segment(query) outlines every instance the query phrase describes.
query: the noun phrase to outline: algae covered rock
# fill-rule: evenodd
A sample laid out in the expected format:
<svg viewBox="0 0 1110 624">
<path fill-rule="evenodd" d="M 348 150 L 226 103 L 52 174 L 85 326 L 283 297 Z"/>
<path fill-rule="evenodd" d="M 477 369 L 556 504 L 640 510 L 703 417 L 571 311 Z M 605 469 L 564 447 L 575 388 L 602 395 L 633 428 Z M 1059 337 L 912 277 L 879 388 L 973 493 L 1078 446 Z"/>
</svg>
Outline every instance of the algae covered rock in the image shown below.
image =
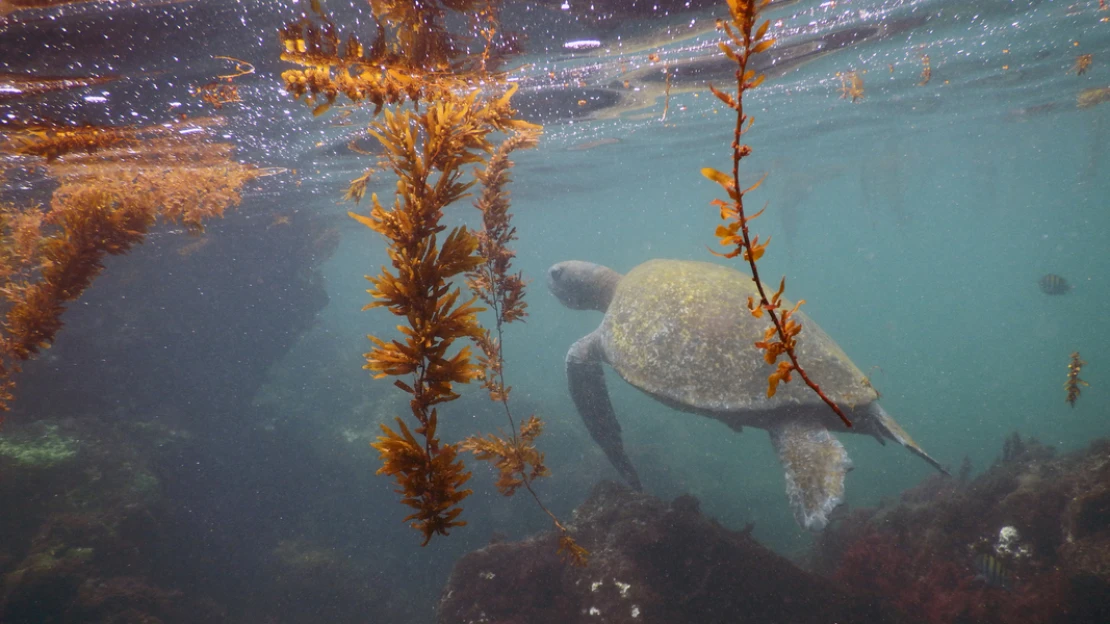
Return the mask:
<svg viewBox="0 0 1110 624">
<path fill-rule="evenodd" d="M 31 470 L 52 468 L 73 460 L 77 456 L 79 444 L 77 440 L 60 434 L 58 425 L 52 424 L 37 424 L 14 435 L 0 435 L 0 465 L 13 469 Z"/>
<path fill-rule="evenodd" d="M 932 624 L 971 622 L 983 624 L 1084 624 L 1110 621 L 1110 440 L 1096 440 L 1087 448 L 1060 456 L 1050 447 L 1014 434 L 1005 441 L 1000 459 L 975 479 L 962 482 L 928 480 L 902 495 L 901 500 L 875 509 L 857 509 L 832 526 L 820 539 L 814 555 L 815 566 L 839 582 L 870 589 L 879 598 Z M 994 574 L 984 572 L 983 561 L 989 562 Z"/>
<path fill-rule="evenodd" d="M 748 532 L 732 531 L 701 515 L 696 498 L 683 496 L 670 503 L 603 481 L 574 515 L 571 528 L 577 542 L 591 552 L 587 568 L 578 568 L 562 562 L 556 552 L 558 535 L 549 532 L 521 542 L 493 544 L 465 556 L 458 562 L 440 599 L 438 624 L 493 622 L 544 624 L 665 622 L 669 624 L 706 624 L 867 622 L 874 624 L 896 621 L 881 609 L 805 571 L 757 543 Z"/>
</svg>

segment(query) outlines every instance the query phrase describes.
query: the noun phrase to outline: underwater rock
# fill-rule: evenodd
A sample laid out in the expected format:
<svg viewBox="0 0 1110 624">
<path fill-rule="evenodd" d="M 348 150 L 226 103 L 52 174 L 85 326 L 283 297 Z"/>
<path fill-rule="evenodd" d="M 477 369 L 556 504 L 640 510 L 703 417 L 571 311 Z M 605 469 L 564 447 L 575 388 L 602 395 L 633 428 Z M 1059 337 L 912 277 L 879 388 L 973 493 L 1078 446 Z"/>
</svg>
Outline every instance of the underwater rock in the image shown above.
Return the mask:
<svg viewBox="0 0 1110 624">
<path fill-rule="evenodd" d="M 578 543 L 590 551 L 588 567 L 580 568 L 563 563 L 556 552 L 558 533 L 548 532 L 517 543 L 496 543 L 466 555 L 456 565 L 439 602 L 438 624 L 458 624 L 484 622 L 544 624 L 650 622 L 711 624 L 853 622 L 876 624 L 898 621 L 872 602 L 855 596 L 802 569 L 757 543 L 748 532 L 731 531 L 701 514 L 694 498 L 684 495 L 671 504 L 611 482 L 598 483 L 588 500 L 575 511 L 570 529 Z"/>
<path fill-rule="evenodd" d="M 172 506 L 162 496 L 162 484 L 155 472 L 156 454 L 173 448 L 173 432 L 152 426 L 138 427 L 126 422 L 108 422 L 91 418 L 59 418 L 29 423 L 7 422 L 0 444 L 0 570 L 0 623 L 13 624 L 52 622 L 221 622 L 225 619 L 201 597 L 180 592 L 177 579 L 157 568 L 162 556 L 179 568 L 188 546 L 176 550 L 167 512 Z"/>
<path fill-rule="evenodd" d="M 374 621 L 393 622 L 404 621 L 401 614 L 392 612 L 388 600 L 388 593 L 373 582 L 374 574 L 372 569 L 359 568 L 349 555 L 338 550 L 303 539 L 279 540 L 268 561 L 268 570 L 273 574 L 273 583 L 263 591 L 272 592 L 269 598 L 276 607 L 271 613 L 280 613 L 281 622 L 289 624 L 329 622 L 333 624 L 368 622 L 368 614 L 374 614 Z"/>
<path fill-rule="evenodd" d="M 821 536 L 814 551 L 813 566 L 834 580 L 853 587 L 868 588 L 878 598 L 931 623 L 970 622 L 989 624 L 1060 624 L 1110 621 L 1110 440 L 1098 440 L 1083 450 L 1058 457 L 1052 448 L 1014 434 L 1006 440 L 1000 460 L 981 475 L 966 483 L 929 479 L 904 494 L 898 502 L 875 509 L 852 510 Z M 1006 587 L 985 580 L 975 561 L 985 558 L 997 563 L 1008 582 Z"/>
<path fill-rule="evenodd" d="M 6 473 L 16 470 L 31 472 L 44 470 L 65 464 L 74 458 L 77 454 L 78 443 L 76 439 L 59 435 L 57 425 L 39 422 L 28 427 L 17 435 L 6 435 L 0 438 L 0 468 Z"/>
<path fill-rule="evenodd" d="M 204 431 L 212 423 L 247 417 L 252 397 L 268 378 L 270 369 L 311 326 L 329 300 L 318 267 L 331 251 L 325 233 L 330 224 L 323 219 L 298 218 L 291 226 L 277 226 L 257 235 L 274 217 L 269 198 L 248 196 L 240 210 L 221 221 L 205 238 L 167 236 L 140 248 L 105 272 L 65 316 L 65 329 L 48 353 L 24 365 L 12 420 L 62 413 L 75 417 L 111 415 L 132 420 L 172 409 L 183 411 L 180 425 Z M 307 200 L 290 194 L 282 198 L 291 205 Z"/>
</svg>

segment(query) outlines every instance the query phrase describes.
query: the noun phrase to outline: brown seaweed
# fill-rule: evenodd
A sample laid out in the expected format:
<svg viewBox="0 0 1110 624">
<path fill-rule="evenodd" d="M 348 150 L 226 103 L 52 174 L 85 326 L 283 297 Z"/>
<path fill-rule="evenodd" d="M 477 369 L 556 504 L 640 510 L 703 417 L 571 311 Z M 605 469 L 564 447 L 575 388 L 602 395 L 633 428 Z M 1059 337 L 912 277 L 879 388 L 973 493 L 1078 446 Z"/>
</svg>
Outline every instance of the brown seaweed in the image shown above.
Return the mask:
<svg viewBox="0 0 1110 624">
<path fill-rule="evenodd" d="M 387 162 L 398 180 L 395 202 L 387 210 L 373 194 L 370 215 L 350 215 L 387 238 L 393 271 L 383 268 L 380 274 L 369 277 L 373 300 L 366 308 L 383 307 L 408 320 L 408 325 L 399 327 L 405 338 L 388 342 L 372 336 L 375 348 L 366 355 L 366 367 L 378 376 L 411 376 L 410 382 L 394 381 L 395 385 L 411 395 L 410 408 L 419 426 L 414 431 L 425 439 L 419 444 L 401 419 L 397 418 L 399 433 L 383 425 L 383 434 L 374 445 L 384 461 L 380 473 L 395 476 L 405 503 L 416 510 L 406 519 L 423 534 L 425 545 L 436 534 L 447 534 L 451 528 L 462 525 L 458 503 L 471 493 L 460 488 L 471 476 L 457 458 L 458 446 L 441 442 L 436 434 L 438 414 L 434 406 L 457 398 L 453 383 L 466 383 L 481 376 L 481 369 L 472 363 L 468 346 L 449 353 L 458 338 L 480 339 L 475 298 L 461 301 L 461 292 L 449 283 L 451 279 L 477 269 L 484 260 L 478 253 L 479 239 L 463 226 L 455 228 L 440 242 L 442 210 L 465 195 L 473 183 L 461 181 L 465 166 L 482 160 L 480 154 L 492 150 L 487 136 L 495 130 L 528 129 L 530 125 L 515 119 L 509 100 L 516 89 L 510 88 L 500 97 L 481 101 L 477 90 L 464 97 L 443 97 L 420 112 L 409 109 L 385 110 L 383 119 L 372 124 L 371 133 L 385 146 Z"/>
<path fill-rule="evenodd" d="M 1082 367 L 1088 363 L 1080 358 L 1079 352 L 1073 352 L 1069 359 L 1067 381 L 1063 384 L 1067 394 L 1066 400 L 1069 404 L 1073 408 L 1081 393 L 1080 386 L 1089 386 L 1087 382 L 1079 378 Z"/>
<path fill-rule="evenodd" d="M 749 222 L 762 215 L 763 209 L 751 215 L 745 214 L 744 197 L 762 183 L 763 179 L 742 190 L 739 181 L 739 167 L 741 160 L 752 153 L 751 147 L 741 142 L 742 136 L 751 128 L 751 118 L 744 113 L 743 98 L 745 92 L 758 87 L 766 77 L 747 67 L 751 57 L 769 49 L 775 41 L 767 36 L 770 23 L 766 19 L 756 28 L 759 11 L 767 5 L 770 0 L 728 0 L 730 19 L 717 22 L 730 41 L 718 43 L 727 58 L 736 64 L 736 94 L 724 92 L 710 85 L 713 94 L 736 113 L 732 144 L 733 152 L 731 175 L 712 168 L 702 168 L 702 175 L 718 184 L 728 193 L 729 201 L 716 199 L 710 204 L 720 209 L 720 217 L 727 224 L 718 226 L 716 231 L 720 244 L 732 250 L 725 253 L 711 252 L 726 259 L 741 256 L 748 263 L 760 296 L 759 302 L 749 297 L 748 308 L 753 316 L 761 318 L 765 312 L 772 322 L 761 341 L 754 344 L 763 351 L 765 362 L 777 367 L 768 377 L 767 397 L 775 395 L 778 384 L 791 381 L 794 371 L 832 409 L 846 426 L 851 427 L 851 422 L 840 408 L 809 377 L 799 362 L 795 353 L 796 337 L 803 327 L 792 317 L 804 300 L 798 301 L 792 310 L 783 309 L 781 302 L 785 286 L 785 277 L 780 283 L 779 290 L 769 297 L 759 276 L 757 262 L 765 252 L 771 238 L 763 242 L 749 233 Z M 779 356 L 786 354 L 790 361 L 778 361 Z"/>
<path fill-rule="evenodd" d="M 496 486 L 503 495 L 510 496 L 523 486 L 538 505 L 552 520 L 560 535 L 559 552 L 575 565 L 585 566 L 588 553 L 576 543 L 565 526 L 544 504 L 532 486 L 534 480 L 549 474 L 543 455 L 535 448 L 535 440 L 542 430 L 543 422 L 533 414 L 523 423 L 518 433 L 509 402 L 510 388 L 504 380 L 503 325 L 524 319 L 527 315 L 524 298 L 525 282 L 522 273 L 512 271 L 512 260 L 515 255 L 508 245 L 518 238 L 511 222 L 509 194 L 506 188 L 512 163 L 508 156 L 513 150 L 533 147 L 538 143 L 539 130 L 522 130 L 504 141 L 490 159 L 485 170 L 475 173 L 484 190 L 474 205 L 483 215 L 483 229 L 478 233 L 479 253 L 486 261 L 467 276 L 467 285 L 494 313 L 496 337 L 488 328 L 476 341 L 482 353 L 478 361 L 483 369 L 483 385 L 492 400 L 501 403 L 510 426 L 510 435 L 469 436 L 461 445 L 463 449 L 473 452 L 477 459 L 490 462 L 498 469 L 499 477 Z"/>
<path fill-rule="evenodd" d="M 840 99 L 849 99 L 854 103 L 863 98 L 865 92 L 862 78 L 856 70 L 836 74 L 841 83 L 840 90 Z M 929 77 L 931 77 L 931 69 L 929 69 Z M 926 77 L 923 72 L 923 79 Z"/>
<path fill-rule="evenodd" d="M 1080 55 L 1077 57 L 1073 66 L 1073 70 L 1076 75 L 1082 75 L 1090 69 L 1093 61 L 1093 55 L 1089 53 Z"/>
<path fill-rule="evenodd" d="M 396 0 L 370 0 L 371 12 L 376 23 L 376 35 L 368 46 L 355 34 L 341 35 L 336 25 L 315 0 L 311 4 L 313 17 L 307 14 L 297 21 L 286 24 L 279 34 L 283 48 L 281 59 L 304 67 L 283 72 L 282 77 L 287 90 L 296 98 L 305 98 L 313 107 L 314 115 L 327 111 L 341 93 L 352 102 L 373 104 L 376 115 L 383 106 L 448 98 L 459 91 L 477 87 L 499 67 L 514 46 L 503 43 L 497 28 L 496 8 L 498 3 L 491 0 L 449 0 L 415 3 Z M 450 12 L 480 20 L 477 41 L 467 42 L 448 31 L 444 21 Z M 481 53 L 469 53 L 470 48 L 480 49 Z"/>
<path fill-rule="evenodd" d="M 183 125 L 171 124 L 148 127 L 120 127 L 34 128 L 12 138 L 5 148 L 31 158 L 57 185 L 48 205 L 7 205 L 0 208 L 0 312 L 4 319 L 0 340 L 0 409 L 6 409 L 12 398 L 13 378 L 22 364 L 52 344 L 61 327 L 66 306 L 79 298 L 102 272 L 106 256 L 125 254 L 142 240 L 158 218 L 201 229 L 205 220 L 221 215 L 227 207 L 240 203 L 240 190 L 246 182 L 268 172 L 231 160 L 232 145 L 207 141 L 203 132 L 175 133 Z M 193 127 L 200 128 L 217 123 L 212 120 L 198 120 Z"/>
<path fill-rule="evenodd" d="M 523 486 L 561 530 L 560 549 L 574 563 L 585 563 L 585 554 L 532 488 L 532 480 L 549 473 L 534 443 L 543 423 L 532 415 L 518 431 L 509 408 L 501 348 L 502 326 L 525 317 L 524 278 L 510 270 L 513 253 L 506 245 L 516 238 L 508 212 L 509 152 L 535 145 L 540 128 L 518 119 L 510 101 L 517 87 L 495 71 L 506 53 L 496 13 L 498 3 L 490 0 L 460 0 L 418 3 L 370 0 L 377 33 L 368 47 L 353 32 L 344 36 L 315 0 L 310 12 L 281 30 L 282 59 L 304 67 L 282 73 L 287 90 L 322 115 L 343 95 L 354 105 L 373 105 L 373 114 L 385 113 L 368 131 L 384 147 L 383 159 L 349 184 L 345 199 L 361 201 L 373 176 L 384 168 L 397 177 L 394 201 L 388 209 L 372 194 L 369 215 L 348 214 L 387 239 L 391 266 L 368 278 L 374 300 L 366 308 L 384 307 L 408 322 L 398 327 L 404 338 L 387 341 L 372 335 L 373 349 L 367 354 L 365 367 L 380 377 L 395 376 L 394 385 L 409 394 L 414 427 L 397 417 L 396 429 L 384 425 L 374 446 L 383 462 L 379 474 L 394 476 L 402 502 L 414 511 L 404 519 L 423 535 L 425 543 L 463 524 L 461 503 L 472 491 L 462 488 L 471 476 L 457 455 L 463 449 L 495 464 L 501 476 L 496 487 L 508 496 Z M 511 435 L 474 437 L 455 445 L 438 438 L 438 405 L 457 399 L 453 384 L 480 379 L 493 400 L 503 403 Z M 468 194 L 475 181 L 484 185 L 477 206 L 483 215 L 483 230 L 475 234 L 463 226 L 452 229 L 444 239 L 443 210 Z M 444 25 L 450 11 L 468 16 L 480 52 L 469 52 Z M 496 337 L 478 324 L 479 298 L 495 311 Z M 484 162 L 491 153 L 486 168 L 469 181 L 463 178 L 468 165 Z M 473 340 L 482 352 L 475 363 L 467 346 L 455 347 L 459 339 Z M 474 296 L 466 300 L 452 281 L 463 275 Z M 496 131 L 512 135 L 495 151 L 488 136 Z"/>
<path fill-rule="evenodd" d="M 1086 89 L 1080 92 L 1077 97 L 1077 108 L 1090 108 L 1106 102 L 1110 100 L 1110 86 L 1106 87 L 1098 87 Z"/>
<path fill-rule="evenodd" d="M 232 82 L 237 78 L 255 73 L 255 68 L 252 63 L 232 57 L 224 56 L 216 56 L 212 58 L 228 61 L 235 64 L 235 69 L 232 73 L 217 75 L 217 80 L 198 86 L 190 87 L 191 94 L 210 104 L 216 109 L 220 109 L 226 104 L 242 102 L 238 87 Z"/>
</svg>

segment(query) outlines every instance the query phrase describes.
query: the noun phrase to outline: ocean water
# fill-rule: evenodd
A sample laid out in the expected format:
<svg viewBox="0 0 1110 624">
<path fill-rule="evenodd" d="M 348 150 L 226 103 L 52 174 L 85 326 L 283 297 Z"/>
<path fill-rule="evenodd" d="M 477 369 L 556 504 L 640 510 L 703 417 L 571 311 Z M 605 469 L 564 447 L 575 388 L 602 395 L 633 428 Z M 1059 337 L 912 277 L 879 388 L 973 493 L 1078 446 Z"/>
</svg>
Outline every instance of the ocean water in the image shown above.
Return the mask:
<svg viewBox="0 0 1110 624">
<path fill-rule="evenodd" d="M 766 12 L 782 53 L 764 85 L 744 96 L 754 124 L 744 137 L 755 153 L 742 163 L 742 178 L 767 181 L 747 198 L 750 206 L 768 205 L 753 231 L 773 240 L 759 267 L 767 282 L 785 275 L 788 294 L 841 345 L 882 394 L 881 403 L 932 456 L 954 469 L 967 456 L 978 473 L 999 457 L 1003 439 L 1015 430 L 1066 452 L 1110 433 L 1104 354 L 1110 353 L 1110 102 L 1082 109 L 1076 100 L 1084 90 L 1110 87 L 1110 14 L 1096 2 L 829 1 L 775 2 Z M 206 261 L 203 248 L 174 270 L 185 234 L 162 227 L 133 255 L 116 259 L 73 314 L 50 356 L 27 366 L 29 381 L 8 428 L 94 402 L 119 419 L 142 422 L 161 409 L 201 441 L 199 450 L 164 465 L 159 477 L 202 518 L 213 559 L 199 586 L 248 589 L 265 582 L 256 562 L 280 540 L 306 540 L 342 551 L 377 587 L 411 599 L 411 621 L 431 621 L 433 602 L 456 559 L 501 532 L 515 539 L 549 528 L 547 520 L 527 498 L 502 499 L 486 466 L 475 464 L 474 494 L 464 506 L 469 524 L 421 549 L 387 478 L 374 476 L 376 426 L 407 410 L 403 394 L 361 369 L 367 333 L 388 334 L 397 321 L 381 310 L 367 311 L 366 276 L 388 261 L 382 239 L 346 216 L 341 192 L 371 161 L 346 149 L 352 140 L 367 149 L 368 110 L 317 116 L 282 90 L 277 28 L 307 8 L 305 1 L 192 2 L 78 3 L 11 14 L 0 26 L 0 72 L 122 76 L 119 82 L 35 98 L 0 99 L 0 118 L 35 116 L 91 123 L 157 123 L 183 113 L 226 115 L 225 137 L 239 146 L 238 159 L 288 170 L 261 182 L 225 220 L 211 223 L 205 236 L 223 251 Z M 521 110 L 546 128 L 539 148 L 516 155 L 512 192 L 518 268 L 530 279 L 527 322 L 506 328 L 506 368 L 517 414 L 535 411 L 549 426 L 539 442 L 553 474 L 538 489 L 555 512 L 566 517 L 599 478 L 618 478 L 585 431 L 568 396 L 563 367 L 567 347 L 599 325 L 600 313 L 567 311 L 546 291 L 545 270 L 563 259 L 589 260 L 623 272 L 651 258 L 730 262 L 713 257 L 717 186 L 700 176 L 701 167 L 728 168 L 733 119 L 704 87 L 707 80 L 727 86 L 730 75 L 719 66 L 711 3 L 650 9 L 612 2 L 508 3 L 504 19 L 523 31 L 525 53 L 515 62 Z M 665 498 L 694 493 L 706 514 L 735 529 L 751 523 L 758 541 L 790 557 L 801 558 L 814 538 L 795 524 L 785 497 L 782 471 L 764 431 L 731 432 L 718 422 L 670 410 L 607 373 L 627 449 L 649 492 Z M 96 324 L 97 309 L 114 296 L 140 300 L 151 293 L 115 276 L 157 271 L 159 287 L 202 309 L 209 289 L 228 318 L 246 314 L 252 325 L 220 336 L 220 359 L 204 359 L 207 326 L 164 340 L 197 346 L 177 375 L 143 383 L 142 396 L 72 345 L 113 328 Z M 260 309 L 236 273 L 281 265 L 305 225 L 339 232 L 338 247 L 312 267 L 326 296 L 304 322 L 286 322 L 295 306 Z M 847 479 L 847 507 L 871 506 L 921 482 L 933 469 L 901 449 L 863 436 L 840 435 L 856 466 Z M 441 417 L 446 440 L 506 425 L 475 387 Z M 257 72 L 235 80 L 244 101 L 214 112 L 187 90 L 231 68 L 216 55 L 248 60 Z M 1063 401 L 1068 358 L 1076 350 L 1090 363 L 1082 376 L 1091 383 L 1073 409 Z M 339 24 L 367 24 L 363 4 L 327 2 Z M 1041 292 L 1037 281 L 1049 272 L 1064 276 L 1075 289 L 1058 297 Z M 161 366 L 154 350 L 122 355 L 121 371 Z M 865 90 L 858 102 L 841 97 L 842 74 L 855 71 Z M 448 211 L 449 223 L 474 223 L 476 213 L 465 200 Z M 254 362 L 264 369 L 247 385 L 225 381 Z M 91 380 L 83 395 L 65 390 L 73 376 Z M 394 183 L 383 174 L 370 189 L 388 197 Z M 51 384 L 61 389 L 50 404 L 32 393 Z M 1093 54 L 1090 70 L 1078 76 L 1074 68 L 1080 54 Z M 663 94 L 662 68 L 675 72 L 669 95 Z M 191 321 L 172 312 L 149 326 Z M 597 41 L 591 49 L 569 50 L 566 41 Z M 206 407 L 198 425 L 192 395 Z M 204 561 L 186 561 L 189 570 L 206 570 Z M 273 278 L 299 274 L 292 264 Z"/>
</svg>

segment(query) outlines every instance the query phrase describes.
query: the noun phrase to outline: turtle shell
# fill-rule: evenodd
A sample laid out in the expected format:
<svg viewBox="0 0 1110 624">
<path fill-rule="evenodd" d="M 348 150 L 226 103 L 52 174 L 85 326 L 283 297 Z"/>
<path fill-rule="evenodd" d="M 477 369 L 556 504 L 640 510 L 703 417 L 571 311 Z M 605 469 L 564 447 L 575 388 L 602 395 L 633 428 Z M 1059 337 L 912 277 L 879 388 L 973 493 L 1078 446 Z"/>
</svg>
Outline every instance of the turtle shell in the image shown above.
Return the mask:
<svg viewBox="0 0 1110 624">
<path fill-rule="evenodd" d="M 620 280 L 601 326 L 602 347 L 607 361 L 627 382 L 676 407 L 711 413 L 776 412 L 823 403 L 796 374 L 790 383 L 780 384 L 774 397 L 767 398 L 768 377 L 775 369 L 764 361 L 762 352 L 754 346 L 771 322 L 766 315 L 756 319 L 747 308 L 748 296 L 759 299 L 753 278 L 733 269 L 709 263 L 673 260 L 653 260 L 637 266 Z M 800 310 L 794 317 L 804 326 L 797 338 L 796 354 L 809 376 L 837 403 L 854 409 L 878 399 L 875 391 L 839 346 Z M 784 301 L 783 306 L 789 309 L 795 304 Z"/>
</svg>

